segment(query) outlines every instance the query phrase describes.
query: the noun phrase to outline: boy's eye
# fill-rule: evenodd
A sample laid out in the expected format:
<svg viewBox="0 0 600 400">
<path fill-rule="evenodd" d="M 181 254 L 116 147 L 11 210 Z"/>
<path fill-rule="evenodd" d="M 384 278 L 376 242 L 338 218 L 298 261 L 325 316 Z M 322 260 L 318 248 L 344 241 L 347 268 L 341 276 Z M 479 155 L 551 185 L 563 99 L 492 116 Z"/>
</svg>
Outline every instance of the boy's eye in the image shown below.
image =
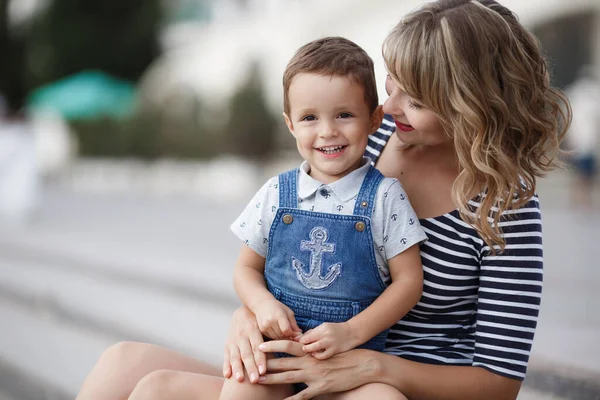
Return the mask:
<svg viewBox="0 0 600 400">
<path fill-rule="evenodd" d="M 316 117 L 313 115 L 307 115 L 303 117 L 302 116 L 301 121 L 312 121 L 316 120 Z"/>
<path fill-rule="evenodd" d="M 343 112 L 345 113 L 340 113 L 339 117 L 342 118 L 351 118 L 353 115 L 351 113 Z"/>
</svg>

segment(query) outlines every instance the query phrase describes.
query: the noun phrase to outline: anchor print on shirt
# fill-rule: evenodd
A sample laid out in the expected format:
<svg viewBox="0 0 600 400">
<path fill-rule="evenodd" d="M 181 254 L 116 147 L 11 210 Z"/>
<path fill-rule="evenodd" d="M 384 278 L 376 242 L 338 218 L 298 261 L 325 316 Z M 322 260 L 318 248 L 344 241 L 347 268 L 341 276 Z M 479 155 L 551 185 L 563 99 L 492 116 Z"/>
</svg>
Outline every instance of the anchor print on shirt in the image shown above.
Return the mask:
<svg viewBox="0 0 600 400">
<path fill-rule="evenodd" d="M 342 263 L 337 263 L 325 268 L 327 272 L 325 276 L 321 276 L 323 265 L 323 253 L 335 253 L 335 243 L 326 243 L 328 236 L 327 230 L 323 227 L 317 226 L 310 231 L 310 241 L 302 240 L 300 249 L 304 251 L 311 251 L 310 264 L 308 273 L 305 272 L 303 263 L 299 260 L 292 256 L 292 265 L 296 272 L 298 278 L 305 287 L 315 290 L 323 289 L 331 285 L 340 274 Z"/>
</svg>

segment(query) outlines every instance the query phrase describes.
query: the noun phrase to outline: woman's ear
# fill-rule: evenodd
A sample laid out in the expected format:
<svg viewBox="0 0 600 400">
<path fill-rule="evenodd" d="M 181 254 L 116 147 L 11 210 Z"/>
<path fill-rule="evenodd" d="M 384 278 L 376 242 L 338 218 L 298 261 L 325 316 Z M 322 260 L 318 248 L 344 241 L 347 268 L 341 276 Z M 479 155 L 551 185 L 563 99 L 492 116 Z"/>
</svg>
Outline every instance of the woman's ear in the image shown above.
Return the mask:
<svg viewBox="0 0 600 400">
<path fill-rule="evenodd" d="M 379 105 L 373 112 L 371 116 L 371 124 L 370 129 L 371 127 L 369 134 L 376 132 L 379 127 L 380 127 L 383 120 L 384 114 L 383 109 L 381 105 Z"/>
<path fill-rule="evenodd" d="M 295 136 L 294 134 L 294 130 L 293 123 L 285 112 L 281 113 L 284 117 L 285 122 L 288 128 L 288 129 L 293 136 Z"/>
</svg>

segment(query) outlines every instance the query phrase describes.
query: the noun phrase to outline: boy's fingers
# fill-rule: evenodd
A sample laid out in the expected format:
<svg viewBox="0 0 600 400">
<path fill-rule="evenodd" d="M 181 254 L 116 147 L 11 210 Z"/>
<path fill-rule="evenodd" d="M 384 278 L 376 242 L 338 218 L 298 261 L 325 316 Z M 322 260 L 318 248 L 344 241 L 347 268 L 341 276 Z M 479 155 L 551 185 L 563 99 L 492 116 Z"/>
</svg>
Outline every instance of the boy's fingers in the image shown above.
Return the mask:
<svg viewBox="0 0 600 400">
<path fill-rule="evenodd" d="M 300 329 L 294 316 L 292 315 L 289 319 L 291 326 L 294 336 L 302 333 L 302 330 Z"/>
<path fill-rule="evenodd" d="M 319 339 L 319 337 L 316 333 L 314 329 L 311 329 L 304 333 L 299 340 L 300 343 L 305 344 L 313 343 Z"/>
<path fill-rule="evenodd" d="M 283 332 L 282 334 L 280 327 L 279 329 L 279 324 L 274 324 L 272 327 L 272 329 L 274 333 L 275 336 L 272 338 L 277 339 L 283 339 L 284 337 Z"/>
<path fill-rule="evenodd" d="M 268 328 L 266 331 L 267 336 L 272 339 L 277 339 L 277 335 L 273 328 Z"/>
<path fill-rule="evenodd" d="M 321 350 L 325 349 L 325 347 L 322 341 L 319 341 L 306 345 L 303 346 L 302 349 L 305 353 L 315 353 L 320 351 Z"/>
<path fill-rule="evenodd" d="M 330 358 L 332 354 L 330 353 L 332 353 L 331 349 L 327 349 L 324 351 L 320 351 L 314 352 L 311 354 L 315 359 L 320 360 L 324 360 Z"/>
<path fill-rule="evenodd" d="M 286 318 L 279 320 L 279 327 L 282 333 L 283 337 L 292 337 L 293 335 L 293 331 L 289 321 L 287 318 Z"/>
</svg>

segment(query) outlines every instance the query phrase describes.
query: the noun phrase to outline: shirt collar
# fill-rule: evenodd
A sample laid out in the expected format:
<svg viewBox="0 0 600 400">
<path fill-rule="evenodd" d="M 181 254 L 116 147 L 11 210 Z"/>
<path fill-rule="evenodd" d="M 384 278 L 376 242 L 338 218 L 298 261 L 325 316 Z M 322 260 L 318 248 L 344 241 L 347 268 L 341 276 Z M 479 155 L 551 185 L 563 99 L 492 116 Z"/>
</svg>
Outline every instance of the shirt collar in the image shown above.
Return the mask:
<svg viewBox="0 0 600 400">
<path fill-rule="evenodd" d="M 371 163 L 369 158 L 363 157 L 361 166 L 342 178 L 330 184 L 326 185 L 321 182 L 316 180 L 309 175 L 310 165 L 305 160 L 300 167 L 298 183 L 298 195 L 301 199 L 305 199 L 314 194 L 317 190 L 323 186 L 328 186 L 335 195 L 342 201 L 348 201 L 357 196 L 359 192 L 365 177 L 370 167 Z"/>
</svg>

